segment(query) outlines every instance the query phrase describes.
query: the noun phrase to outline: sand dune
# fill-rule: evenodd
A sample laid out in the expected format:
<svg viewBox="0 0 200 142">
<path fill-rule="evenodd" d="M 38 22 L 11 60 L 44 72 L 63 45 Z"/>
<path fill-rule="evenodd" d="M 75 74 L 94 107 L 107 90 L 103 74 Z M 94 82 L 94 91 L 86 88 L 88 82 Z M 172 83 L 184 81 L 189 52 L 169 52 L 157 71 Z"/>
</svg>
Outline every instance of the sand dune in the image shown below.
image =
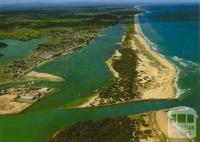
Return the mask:
<svg viewBox="0 0 200 142">
<path fill-rule="evenodd" d="M 134 34 L 134 38 L 132 42 L 132 45 L 133 49 L 138 51 L 138 58 L 140 59 L 138 64 L 137 69 L 140 74 L 138 78 L 142 81 L 139 83 L 144 84 L 145 82 L 144 78 L 148 78 L 150 80 L 149 81 L 145 87 L 144 86 L 140 87 L 140 91 L 142 95 L 142 99 L 166 99 L 175 98 L 176 96 L 176 90 L 174 84 L 174 82 L 176 78 L 176 67 L 169 61 L 151 48 L 150 44 L 148 42 L 143 36 L 141 32 L 140 28 L 138 24 L 135 24 L 135 26 L 136 34 Z"/>
</svg>

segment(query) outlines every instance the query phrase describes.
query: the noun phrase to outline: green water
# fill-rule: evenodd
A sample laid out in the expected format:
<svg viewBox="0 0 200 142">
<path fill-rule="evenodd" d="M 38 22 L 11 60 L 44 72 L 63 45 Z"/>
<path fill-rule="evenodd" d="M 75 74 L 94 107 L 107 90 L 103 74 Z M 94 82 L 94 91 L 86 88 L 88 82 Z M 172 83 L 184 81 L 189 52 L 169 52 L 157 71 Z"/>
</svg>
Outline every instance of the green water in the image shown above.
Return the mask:
<svg viewBox="0 0 200 142">
<path fill-rule="evenodd" d="M 55 92 L 43 99 L 26 110 L 23 113 L 14 115 L 0 116 L 0 142 L 47 142 L 49 137 L 55 130 L 79 121 L 83 121 L 93 119 L 93 120 L 108 117 L 113 117 L 123 115 L 133 114 L 166 108 L 176 107 L 174 106 L 184 105 L 184 101 L 147 101 L 132 103 L 100 107 L 80 109 L 62 109 L 67 105 L 77 100 L 85 98 L 91 95 L 95 90 L 108 84 L 111 80 L 112 76 L 104 62 L 113 54 L 116 49 L 120 48 L 119 41 L 120 43 L 124 31 L 121 25 L 116 25 L 103 32 L 101 36 L 94 40 L 86 47 L 72 54 L 60 57 L 40 67 L 33 69 L 37 71 L 46 72 L 63 77 L 65 81 L 60 83 L 46 82 L 37 82 L 37 85 L 45 85 L 56 88 Z"/>
<path fill-rule="evenodd" d="M 3 42 L 7 44 L 9 46 L 5 48 L 1 48 L 0 50 L 0 54 L 3 54 L 3 56 L 0 56 L 0 65 L 8 64 L 9 63 L 13 61 L 21 59 L 25 57 L 31 53 L 33 49 L 35 49 L 38 45 L 39 44 L 46 42 L 48 40 L 42 39 L 36 39 L 28 41 L 22 41 L 14 40 L 8 39 L 10 40 L 0 40 L 0 42 Z"/>
</svg>

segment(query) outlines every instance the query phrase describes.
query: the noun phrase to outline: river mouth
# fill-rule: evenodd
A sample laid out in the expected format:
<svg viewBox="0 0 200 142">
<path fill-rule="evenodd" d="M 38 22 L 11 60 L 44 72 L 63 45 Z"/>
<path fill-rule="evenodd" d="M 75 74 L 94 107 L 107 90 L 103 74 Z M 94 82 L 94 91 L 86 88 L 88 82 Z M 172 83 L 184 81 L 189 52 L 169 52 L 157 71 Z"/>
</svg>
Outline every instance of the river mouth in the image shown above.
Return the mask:
<svg viewBox="0 0 200 142">
<path fill-rule="evenodd" d="M 66 123 L 62 125 L 66 125 L 73 119 L 66 116 L 70 115 L 73 116 L 69 110 L 69 112 L 61 111 L 60 108 L 74 100 L 86 97 L 90 95 L 97 89 L 107 84 L 112 80 L 112 76 L 108 69 L 105 62 L 114 52 L 114 51 L 120 47 L 119 43 L 121 40 L 123 33 L 123 29 L 122 25 L 118 24 L 110 28 L 101 34 L 98 38 L 94 40 L 85 48 L 79 50 L 69 55 L 64 55 L 53 60 L 41 66 L 34 68 L 35 71 L 47 73 L 55 75 L 62 77 L 66 81 L 53 83 L 46 81 L 36 81 L 36 85 L 40 86 L 44 85 L 56 88 L 55 93 L 54 93 L 43 99 L 21 113 L 16 115 L 0 116 L 0 122 L 1 128 L 6 127 L 1 134 L 1 139 L 8 141 L 26 141 L 22 136 L 28 134 L 31 138 L 34 134 L 40 142 L 41 137 L 45 142 L 53 129 L 57 128 L 59 122 Z M 16 123 L 14 122 L 20 119 L 23 120 L 22 125 L 24 130 L 22 135 L 18 135 L 12 138 L 6 136 L 12 134 L 10 127 L 6 124 Z M 46 125 L 47 127 L 38 133 L 38 127 Z M 27 132 L 28 127 L 32 127 L 32 134 Z M 50 128 L 48 125 L 47 120 L 52 122 Z M 17 124 L 11 128 L 13 129 L 15 127 L 17 130 Z M 31 122 L 31 126 L 27 126 L 30 124 L 26 122 Z M 48 116 L 52 116 L 51 118 Z M 39 126 L 36 128 L 35 126 Z M 45 134 L 43 133 L 45 130 Z"/>
<path fill-rule="evenodd" d="M 120 48 L 119 44 L 115 44 L 120 42 L 124 31 L 121 25 L 117 25 L 110 28 L 101 34 L 101 36 L 91 42 L 88 46 L 69 55 L 65 55 L 34 69 L 35 71 L 48 73 L 60 76 L 65 79 L 65 81 L 56 83 L 44 81 L 38 81 L 35 85 L 46 85 L 52 87 L 57 88 L 54 93 L 35 104 L 20 114 L 5 116 L 0 116 L 0 140 L 10 142 L 14 141 L 27 142 L 27 141 L 32 142 L 38 141 L 46 142 L 51 134 L 58 128 L 72 124 L 81 121 L 91 120 L 91 119 L 95 120 L 103 118 L 119 116 L 123 115 L 136 114 L 150 111 L 170 108 L 178 106 L 193 106 L 193 102 L 195 101 L 194 105 L 198 105 L 198 99 L 195 100 L 194 93 L 198 94 L 198 89 L 197 89 L 187 93 L 178 100 L 168 101 L 169 100 L 162 101 L 158 100 L 154 101 L 148 101 L 136 102 L 124 104 L 91 108 L 81 109 L 75 109 L 65 110 L 63 107 L 78 99 L 83 99 L 79 103 L 92 94 L 97 89 L 107 85 L 112 80 L 112 76 L 104 62 L 113 54 L 116 49 Z M 22 131 L 15 131 L 20 130 Z"/>
<path fill-rule="evenodd" d="M 66 110 L 62 108 L 74 101 L 78 99 L 78 100 L 86 98 L 91 95 L 92 95 L 95 90 L 107 85 L 112 79 L 112 75 L 107 66 L 105 62 L 112 56 L 115 51 L 120 48 L 120 44 L 115 44 L 120 42 L 124 33 L 124 28 L 120 24 L 112 27 L 103 32 L 101 36 L 91 42 L 88 46 L 69 55 L 65 55 L 55 59 L 43 65 L 33 69 L 35 71 L 48 73 L 59 76 L 66 80 L 62 82 L 37 81 L 35 85 L 40 86 L 44 85 L 49 87 L 56 88 L 55 92 L 35 104 L 21 113 L 15 115 L 1 116 L 0 119 L 0 124 L 3 131 L 1 131 L 1 139 L 8 141 L 19 141 L 24 142 L 27 140 L 23 136 L 36 137 L 28 141 L 47 141 L 49 137 L 57 128 L 72 124 L 79 121 L 83 121 L 93 119 L 93 120 L 98 119 L 123 115 L 131 114 L 135 114 L 147 111 L 156 110 L 163 108 L 168 108 L 168 101 L 166 101 L 166 104 L 156 100 L 153 104 L 152 101 L 131 103 L 84 109 L 74 109 Z M 23 132 L 19 132 L 19 135 L 15 135 L 15 137 L 8 137 L 8 135 L 13 134 L 12 129 L 18 129 L 23 127 Z M 20 120 L 21 125 L 18 125 L 16 122 Z M 31 129 L 31 133 L 26 130 L 27 129 Z M 7 124 L 15 124 L 10 126 Z M 157 107 L 162 104 L 160 108 Z"/>
<path fill-rule="evenodd" d="M 125 115 L 142 113 L 144 112 L 169 108 L 177 106 L 177 101 L 166 101 L 168 100 L 161 101 L 157 100 L 153 101 L 148 101 L 136 102 L 124 104 L 90 108 L 82 109 L 62 109 L 67 105 L 76 100 L 81 100 L 79 103 L 92 94 L 97 89 L 107 85 L 112 79 L 112 75 L 105 62 L 110 58 L 115 51 L 120 48 L 119 41 L 120 43 L 124 31 L 122 25 L 117 25 L 108 29 L 99 37 L 91 42 L 88 46 L 69 55 L 65 55 L 55 59 L 39 67 L 32 69 L 39 72 L 44 72 L 59 76 L 66 80 L 63 82 L 36 81 L 36 85 L 40 86 L 44 85 L 51 87 L 56 88 L 55 92 L 35 104 L 21 113 L 14 115 L 0 116 L 1 134 L 1 139 L 8 141 L 18 141 L 25 142 L 28 140 L 23 136 L 34 137 L 36 139 L 29 139 L 29 141 L 47 141 L 50 135 L 58 128 L 78 122 L 78 121 L 95 120 L 103 118 Z M 11 130 L 22 129 L 23 127 L 23 132 L 17 132 L 18 135 Z M 15 137 L 7 137 L 11 135 L 15 133 Z M 26 130 L 30 128 L 31 133 Z M 17 122 L 20 121 L 20 126 Z"/>
</svg>

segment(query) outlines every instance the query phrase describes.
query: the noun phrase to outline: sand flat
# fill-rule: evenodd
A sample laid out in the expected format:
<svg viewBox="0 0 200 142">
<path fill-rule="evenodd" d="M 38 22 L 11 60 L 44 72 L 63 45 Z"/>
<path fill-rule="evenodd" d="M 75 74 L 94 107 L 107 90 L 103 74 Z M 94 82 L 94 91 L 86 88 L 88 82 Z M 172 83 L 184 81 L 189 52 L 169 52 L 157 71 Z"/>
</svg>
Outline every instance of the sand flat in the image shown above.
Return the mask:
<svg viewBox="0 0 200 142">
<path fill-rule="evenodd" d="M 18 113 L 27 108 L 32 104 L 30 103 L 22 102 L 18 102 L 14 101 L 17 96 L 15 95 L 11 95 L 8 94 L 0 96 L 0 115 L 11 114 L 13 114 Z"/>
<path fill-rule="evenodd" d="M 53 74 L 44 73 L 33 71 L 32 71 L 25 76 L 26 78 L 32 80 L 30 79 L 41 80 L 45 80 L 57 82 L 64 81 L 64 79 L 58 76 L 52 75 Z"/>
</svg>

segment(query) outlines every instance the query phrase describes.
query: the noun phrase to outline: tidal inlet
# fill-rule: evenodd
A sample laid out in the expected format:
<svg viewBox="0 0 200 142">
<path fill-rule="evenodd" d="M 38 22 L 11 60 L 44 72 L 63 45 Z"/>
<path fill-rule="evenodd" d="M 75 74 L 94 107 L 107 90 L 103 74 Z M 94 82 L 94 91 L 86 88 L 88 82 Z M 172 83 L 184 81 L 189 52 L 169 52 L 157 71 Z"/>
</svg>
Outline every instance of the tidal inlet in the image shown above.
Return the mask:
<svg viewBox="0 0 200 142">
<path fill-rule="evenodd" d="M 0 0 L 0 142 L 200 142 L 200 136 L 200 88 L 200 14 L 200 3 L 196 0 L 187 1 L 183 0 L 161 1 L 150 0 L 132 1 L 127 0 L 123 1 L 114 0 L 110 1 L 90 0 L 59 0 L 55 1 L 35 0 L 30 1 L 20 0 L 12 0 L 8 1 Z"/>
</svg>

